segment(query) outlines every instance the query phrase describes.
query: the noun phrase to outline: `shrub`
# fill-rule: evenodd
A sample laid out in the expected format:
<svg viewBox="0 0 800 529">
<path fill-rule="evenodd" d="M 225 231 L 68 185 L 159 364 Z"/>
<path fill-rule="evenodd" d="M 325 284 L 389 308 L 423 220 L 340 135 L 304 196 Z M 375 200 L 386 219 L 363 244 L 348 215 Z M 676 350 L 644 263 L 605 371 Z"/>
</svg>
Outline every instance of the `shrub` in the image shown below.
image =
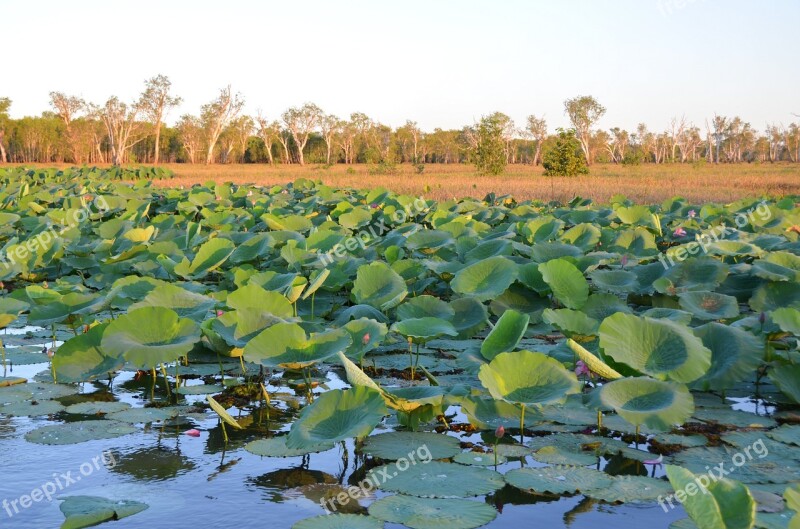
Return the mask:
<svg viewBox="0 0 800 529">
<path fill-rule="evenodd" d="M 558 133 L 554 143 L 544 154 L 542 164 L 545 169 L 544 175 L 549 176 L 575 176 L 581 174 L 588 174 L 588 167 L 581 150 L 580 144 L 575 135 L 574 130 L 570 130 L 558 129 Z"/>
<path fill-rule="evenodd" d="M 507 162 L 504 135 L 504 120 L 506 116 L 496 113 L 482 118 L 474 131 L 475 141 L 470 157 L 480 174 L 498 175 L 504 173 Z"/>
<path fill-rule="evenodd" d="M 369 175 L 393 175 L 397 173 L 397 168 L 395 164 L 386 161 L 382 161 L 377 164 L 369 168 Z"/>
</svg>

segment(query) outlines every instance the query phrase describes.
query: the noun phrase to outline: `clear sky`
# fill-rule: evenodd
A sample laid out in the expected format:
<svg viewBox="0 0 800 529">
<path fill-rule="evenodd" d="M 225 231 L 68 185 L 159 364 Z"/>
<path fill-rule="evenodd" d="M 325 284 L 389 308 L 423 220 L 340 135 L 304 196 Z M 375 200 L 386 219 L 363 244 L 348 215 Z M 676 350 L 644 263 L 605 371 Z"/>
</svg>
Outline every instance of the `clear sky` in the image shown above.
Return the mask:
<svg viewBox="0 0 800 529">
<path fill-rule="evenodd" d="M 48 92 L 58 90 L 100 103 L 113 94 L 130 101 L 140 94 L 144 79 L 160 73 L 168 75 L 185 104 L 169 116 L 170 123 L 183 113 L 195 113 L 227 83 L 246 97 L 246 111 L 276 117 L 287 107 L 311 101 L 342 118 L 357 110 L 393 127 L 415 119 L 424 130 L 461 127 L 494 110 L 505 112 L 521 126 L 528 114 L 545 114 L 551 129 L 566 125 L 562 102 L 569 97 L 591 93 L 609 110 L 599 126 L 633 128 L 642 120 L 652 129 L 665 130 L 671 117 L 684 115 L 699 126 L 712 114 L 739 115 L 759 130 L 769 123 L 789 123 L 800 113 L 800 68 L 798 64 L 800 0 L 295 0 L 273 1 L 131 0 L 0 0 L 0 17 L 4 46 L 0 95 L 12 98 L 11 116 L 36 115 L 48 108 Z"/>
</svg>

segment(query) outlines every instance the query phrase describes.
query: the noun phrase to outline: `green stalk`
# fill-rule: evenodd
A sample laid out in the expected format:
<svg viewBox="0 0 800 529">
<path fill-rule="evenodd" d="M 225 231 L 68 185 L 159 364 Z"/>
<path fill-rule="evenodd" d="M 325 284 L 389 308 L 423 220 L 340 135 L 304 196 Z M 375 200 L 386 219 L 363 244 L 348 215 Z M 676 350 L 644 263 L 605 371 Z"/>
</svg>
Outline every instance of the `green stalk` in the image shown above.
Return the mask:
<svg viewBox="0 0 800 529">
<path fill-rule="evenodd" d="M 524 442 L 524 423 L 525 409 L 525 405 L 523 404 L 521 405 L 520 426 L 520 443 L 523 444 Z"/>
</svg>

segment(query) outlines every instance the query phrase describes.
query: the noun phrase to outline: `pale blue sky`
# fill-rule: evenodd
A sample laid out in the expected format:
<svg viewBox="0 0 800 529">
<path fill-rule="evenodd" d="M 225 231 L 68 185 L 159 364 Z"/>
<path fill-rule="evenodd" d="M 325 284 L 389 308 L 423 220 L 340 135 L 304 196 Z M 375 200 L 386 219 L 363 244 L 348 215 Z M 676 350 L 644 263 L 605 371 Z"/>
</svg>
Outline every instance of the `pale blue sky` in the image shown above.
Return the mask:
<svg viewBox="0 0 800 529">
<path fill-rule="evenodd" d="M 551 129 L 566 124 L 562 100 L 575 95 L 592 94 L 609 109 L 600 126 L 633 128 L 642 120 L 655 130 L 665 130 L 671 117 L 683 115 L 698 125 L 714 113 L 739 115 L 761 130 L 767 123 L 797 120 L 791 113 L 800 113 L 800 68 L 798 62 L 800 0 L 492 0 L 367 0 L 203 1 L 161 0 L 68 1 L 0 0 L 4 47 L 0 94 L 13 99 L 12 116 L 38 114 L 48 106 L 48 91 L 59 90 L 102 103 L 111 93 L 130 100 L 140 93 L 144 79 L 163 72 L 186 102 L 168 118 L 172 122 L 182 113 L 194 113 L 228 83 L 245 96 L 248 112 L 277 117 L 285 108 L 311 101 L 342 118 L 357 110 L 394 127 L 412 118 L 424 129 L 459 128 L 496 109 L 509 114 L 520 126 L 530 113 L 545 114 Z"/>
</svg>

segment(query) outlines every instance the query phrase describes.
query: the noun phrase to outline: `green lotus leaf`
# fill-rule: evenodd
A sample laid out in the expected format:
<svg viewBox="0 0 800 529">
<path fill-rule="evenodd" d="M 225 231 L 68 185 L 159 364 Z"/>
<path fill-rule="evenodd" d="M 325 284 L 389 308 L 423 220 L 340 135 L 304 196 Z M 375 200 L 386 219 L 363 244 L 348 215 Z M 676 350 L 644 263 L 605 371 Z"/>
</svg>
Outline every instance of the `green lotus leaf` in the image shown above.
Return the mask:
<svg viewBox="0 0 800 529">
<path fill-rule="evenodd" d="M 301 449 L 327 442 L 335 442 L 354 437 L 359 438 L 366 437 L 383 417 L 389 414 L 380 391 L 362 386 L 358 386 L 347 390 L 332 390 L 324 393 L 310 405 L 302 410 L 298 419 L 293 423 L 286 442 L 288 448 Z"/>
<path fill-rule="evenodd" d="M 784 251 L 773 252 L 761 259 L 756 260 L 753 264 L 752 274 L 756 276 L 770 281 L 785 282 L 797 282 L 800 278 L 800 256 Z"/>
<path fill-rule="evenodd" d="M 773 367 L 767 372 L 770 379 L 781 392 L 795 403 L 800 405 L 800 365 L 785 365 L 778 367 Z"/>
<path fill-rule="evenodd" d="M 703 257 L 691 257 L 672 266 L 663 276 L 674 284 L 675 288 L 679 290 L 707 290 L 712 291 L 725 280 L 729 272 L 729 266 L 711 257 L 705 256 Z"/>
<path fill-rule="evenodd" d="M 401 495 L 383 497 L 369 505 L 369 514 L 374 517 L 387 522 L 401 524 L 412 529 L 439 529 L 443 527 L 450 529 L 472 529 L 485 525 L 495 519 L 497 512 L 494 507 L 485 503 L 461 499 L 448 499 L 418 498 Z"/>
<path fill-rule="evenodd" d="M 302 296 L 304 300 L 316 293 L 324 284 L 326 280 L 330 275 L 330 270 L 326 269 L 323 269 L 315 272 L 313 280 L 309 282 L 308 286 Z"/>
<path fill-rule="evenodd" d="M 634 291 L 639 287 L 638 280 L 638 276 L 633 272 L 626 270 L 595 270 L 589 275 L 592 282 L 598 289 L 618 293 L 626 293 Z"/>
<path fill-rule="evenodd" d="M 306 232 L 313 228 L 313 224 L 310 219 L 300 215 L 275 215 L 271 213 L 265 213 L 260 217 L 270 229 L 275 231 L 296 232 L 295 235 Z"/>
<path fill-rule="evenodd" d="M 380 489 L 425 498 L 463 498 L 489 494 L 503 487 L 505 483 L 501 474 L 491 469 L 438 461 L 431 461 L 426 458 L 402 471 L 398 463 L 393 463 L 370 470 L 367 474 Z M 387 473 L 393 477 L 389 480 L 380 481 L 379 477 Z"/>
<path fill-rule="evenodd" d="M 770 317 L 774 323 L 778 325 L 782 331 L 790 333 L 800 337 L 800 310 L 793 308 L 781 308 L 771 312 Z"/>
<path fill-rule="evenodd" d="M 454 316 L 455 312 L 452 306 L 441 300 L 435 297 L 427 295 L 423 295 L 409 299 L 397 307 L 397 316 L 398 320 L 402 320 L 427 317 L 434 317 L 449 320 Z"/>
<path fill-rule="evenodd" d="M 144 307 L 162 307 L 174 310 L 180 318 L 187 318 L 195 320 L 203 320 L 208 312 L 216 304 L 215 300 L 207 296 L 201 295 L 172 284 L 167 284 L 157 288 L 152 291 L 141 301 L 133 304 L 128 307 L 129 311 Z"/>
<path fill-rule="evenodd" d="M 569 337 L 577 335 L 586 336 L 596 335 L 599 327 L 599 321 L 587 316 L 584 312 L 570 309 L 545 309 L 542 314 L 543 321 L 556 328 Z"/>
<path fill-rule="evenodd" d="M 571 263 L 563 259 L 555 259 L 539 265 L 539 269 L 545 282 L 549 285 L 555 298 L 567 308 L 575 309 L 579 309 L 587 302 L 589 291 L 589 285 L 580 270 Z"/>
<path fill-rule="evenodd" d="M 399 321 L 392 325 L 390 330 L 411 339 L 416 343 L 424 343 L 430 340 L 443 336 L 456 336 L 459 334 L 450 322 L 437 317 L 423 317 Z"/>
<path fill-rule="evenodd" d="M 526 468 L 514 469 L 505 474 L 505 480 L 514 487 L 527 492 L 562 494 L 581 491 L 601 489 L 611 484 L 612 478 L 607 474 L 597 470 L 575 466 L 551 466 L 549 467 Z"/>
<path fill-rule="evenodd" d="M 660 497 L 665 497 L 673 493 L 673 489 L 666 480 L 642 476 L 619 475 L 621 476 L 613 476 L 610 484 L 605 486 L 582 491 L 588 497 L 605 501 L 611 503 L 653 503 Z"/>
<path fill-rule="evenodd" d="M 371 264 L 359 267 L 354 281 L 352 293 L 355 299 L 356 303 L 370 305 L 380 310 L 388 310 L 398 305 L 408 294 L 406 284 L 402 277 L 385 263 L 375 262 Z"/>
<path fill-rule="evenodd" d="M 703 483 L 698 476 L 686 469 L 672 465 L 666 465 L 666 473 L 674 489 L 683 494 L 682 503 L 684 508 L 699 529 L 751 529 L 755 523 L 756 509 L 756 503 L 747 487 L 736 481 L 726 478 L 711 480 L 706 476 L 702 476 L 711 483 L 705 486 L 699 485 Z"/>
<path fill-rule="evenodd" d="M 420 230 L 410 235 L 405 242 L 405 248 L 412 251 L 422 251 L 425 253 L 432 253 L 441 248 L 454 245 L 455 241 L 452 235 L 448 232 L 441 230 Z"/>
<path fill-rule="evenodd" d="M 560 238 L 563 241 L 588 251 L 596 246 L 600 240 L 601 234 L 601 230 L 592 224 L 588 223 L 581 223 L 574 226 L 562 234 Z"/>
<path fill-rule="evenodd" d="M 387 326 L 383 323 L 367 318 L 358 318 L 360 319 L 348 321 L 342 328 L 350 334 L 351 339 L 351 343 L 345 351 L 345 355 L 352 358 L 363 359 L 365 354 L 382 344 L 388 332 Z"/>
<path fill-rule="evenodd" d="M 279 436 L 267 439 L 261 439 L 249 442 L 244 448 L 249 452 L 264 457 L 294 457 L 314 453 L 327 451 L 334 447 L 334 442 L 325 442 L 302 449 L 295 449 L 287 447 L 286 442 L 286 436 Z"/>
<path fill-rule="evenodd" d="M 785 424 L 780 427 L 770 431 L 765 435 L 775 440 L 787 444 L 791 444 L 796 446 L 800 446 L 800 425 L 795 424 L 793 425 Z"/>
<path fill-rule="evenodd" d="M 570 451 L 554 446 L 544 446 L 534 452 L 532 457 L 538 462 L 554 465 L 581 466 L 595 465 L 598 461 L 598 457 L 591 453 Z"/>
<path fill-rule="evenodd" d="M 337 329 L 319 333 L 313 333 L 308 337 L 300 325 L 293 323 L 278 323 L 268 328 L 249 341 L 245 347 L 243 355 L 245 360 L 251 362 L 273 367 L 281 367 L 291 369 L 301 369 L 307 367 L 347 349 L 351 344 L 351 336 L 345 329 Z"/>
<path fill-rule="evenodd" d="M 458 334 L 455 338 L 461 340 L 467 339 L 472 337 L 488 325 L 488 313 L 486 307 L 474 297 L 462 297 L 450 302 L 450 306 L 453 308 L 454 312 L 451 322 Z"/>
<path fill-rule="evenodd" d="M 767 282 L 758 287 L 753 294 L 748 303 L 752 310 L 756 312 L 767 312 L 776 310 L 785 307 L 800 309 L 800 283 L 792 282 Z"/>
<path fill-rule="evenodd" d="M 84 382 L 89 380 L 107 376 L 112 372 L 119 370 L 124 365 L 125 361 L 120 355 L 112 355 L 106 352 L 100 345 L 108 323 L 90 328 L 89 332 L 72 337 L 63 343 L 58 349 L 52 361 L 57 381 L 64 383 Z"/>
<path fill-rule="evenodd" d="M 566 369 L 560 362 L 541 353 L 525 351 L 498 354 L 489 364 L 482 365 L 478 374 L 481 382 L 494 398 L 517 404 L 534 406 L 563 401 L 567 395 L 580 392 L 581 386 L 574 373 Z"/>
<path fill-rule="evenodd" d="M 694 410 L 693 396 L 684 385 L 645 377 L 630 377 L 615 380 L 596 388 L 590 395 L 590 403 L 598 408 L 612 409 L 627 421 L 636 426 L 644 425 L 651 429 L 665 431 L 682 424 L 690 417 Z"/>
<path fill-rule="evenodd" d="M 527 314 L 522 314 L 513 310 L 506 310 L 499 319 L 492 330 L 484 340 L 481 346 L 481 353 L 486 360 L 491 360 L 500 353 L 514 350 L 527 329 L 530 318 Z"/>
<path fill-rule="evenodd" d="M 132 311 L 113 320 L 103 332 L 100 348 L 109 355 L 117 357 L 121 356 L 134 367 L 142 369 L 149 369 L 161 364 L 175 361 L 189 352 L 200 339 L 199 329 L 193 321 L 181 318 L 172 310 L 161 307 L 143 307 Z"/>
<path fill-rule="evenodd" d="M 498 454 L 495 458 L 495 454 L 490 453 L 471 452 L 462 452 L 453 457 L 453 461 L 459 464 L 473 466 L 491 466 L 503 464 L 507 462 L 507 458 L 505 456 Z"/>
<path fill-rule="evenodd" d="M 101 401 L 83 402 L 71 405 L 66 408 L 66 412 L 71 414 L 86 415 L 104 415 L 129 409 L 131 405 L 127 403 L 113 401 L 109 402 Z"/>
<path fill-rule="evenodd" d="M 480 301 L 485 301 L 501 295 L 514 281 L 517 277 L 518 267 L 513 261 L 503 256 L 495 256 L 482 261 L 475 262 L 456 273 L 450 284 L 453 291 L 466 296 L 471 296 Z"/>
<path fill-rule="evenodd" d="M 618 312 L 632 313 L 632 309 L 622 300 L 617 295 L 606 293 L 595 293 L 590 295 L 586 303 L 580 310 L 592 319 L 597 320 L 598 324 L 605 318 Z"/>
<path fill-rule="evenodd" d="M 75 292 L 58 297 L 60 298 L 50 301 L 46 304 L 39 305 L 35 304 L 31 307 L 27 320 L 30 325 L 49 326 L 54 323 L 62 322 L 72 315 L 80 315 L 93 313 L 99 310 L 105 302 L 105 297 L 94 294 L 86 294 Z"/>
<path fill-rule="evenodd" d="M 148 504 L 130 500 L 110 500 L 105 498 L 93 496 L 68 496 L 60 498 L 64 500 L 60 507 L 61 512 L 65 515 L 66 519 L 61 525 L 61 529 L 80 529 L 96 525 L 107 521 L 118 520 L 134 515 L 149 508 Z"/>
<path fill-rule="evenodd" d="M 515 424 L 519 418 L 519 410 L 514 404 L 492 398 L 470 397 L 464 397 L 459 402 L 462 410 L 466 415 L 471 425 L 484 430 L 493 430 L 500 426 L 505 426 Z"/>
<path fill-rule="evenodd" d="M 713 322 L 695 329 L 695 333 L 712 353 L 710 370 L 699 379 L 692 383 L 693 387 L 709 390 L 721 390 L 733 387 L 753 374 L 760 365 L 763 359 L 764 349 L 763 341 L 752 334 L 742 329 Z"/>
<path fill-rule="evenodd" d="M 670 321 L 617 313 L 605 319 L 600 326 L 600 347 L 605 355 L 638 371 L 663 380 L 669 379 L 681 382 L 690 382 L 699 378 L 708 371 L 711 363 L 711 352 L 687 327 Z"/>
<path fill-rule="evenodd" d="M 178 415 L 178 410 L 174 408 L 128 408 L 108 414 L 107 418 L 113 420 L 126 423 L 135 424 L 141 423 L 146 424 L 154 422 L 162 422 L 175 417 Z"/>
<path fill-rule="evenodd" d="M 422 432 L 391 432 L 368 437 L 365 441 L 361 451 L 367 454 L 385 460 L 396 460 L 404 458 L 409 458 L 411 453 L 417 453 L 424 448 L 425 458 L 436 459 L 445 459 L 450 458 L 461 452 L 460 443 L 456 438 L 442 434 Z"/>
<path fill-rule="evenodd" d="M 28 442 L 49 445 L 58 445 L 75 444 L 92 440 L 103 439 L 109 439 L 140 431 L 137 427 L 117 421 L 107 420 L 88 420 L 43 426 L 25 433 L 25 438 Z"/>
<path fill-rule="evenodd" d="M 681 308 L 693 314 L 696 318 L 704 320 L 713 320 L 733 318 L 739 315 L 738 303 L 736 298 L 715 292 L 703 291 L 691 291 L 678 294 Z"/>
<path fill-rule="evenodd" d="M 538 243 L 550 240 L 555 239 L 560 230 L 564 227 L 565 223 L 550 215 L 544 215 L 527 222 L 521 227 L 520 232 L 531 243 Z"/>
<path fill-rule="evenodd" d="M 20 313 L 28 309 L 29 305 L 27 302 L 7 297 L 0 298 L 0 329 L 4 328 L 17 319 Z"/>
<path fill-rule="evenodd" d="M 375 518 L 368 516 L 353 514 L 345 514 L 338 513 L 317 516 L 301 520 L 293 525 L 291 529 L 383 529 L 384 522 Z"/>
<path fill-rule="evenodd" d="M 0 406 L 0 414 L 11 416 L 24 417 L 22 416 L 33 417 L 52 415 L 64 411 L 65 407 L 56 401 L 48 400 L 42 401 L 24 401 L 7 404 Z"/>
<path fill-rule="evenodd" d="M 174 267 L 174 272 L 185 279 L 201 279 L 224 264 L 225 262 L 235 250 L 235 245 L 230 239 L 214 238 L 201 245 L 192 261 L 185 259 Z"/>
<path fill-rule="evenodd" d="M 658 249 L 654 235 L 646 228 L 639 226 L 638 227 L 619 230 L 616 239 L 609 246 L 608 251 L 615 251 L 638 257 L 650 257 L 658 254 Z"/>
<path fill-rule="evenodd" d="M 535 243 L 531 248 L 531 256 L 533 261 L 539 263 L 544 263 L 553 260 L 563 258 L 576 258 L 582 256 L 584 252 L 579 248 L 573 245 L 555 242 Z"/>
<path fill-rule="evenodd" d="M 693 317 L 691 313 L 682 310 L 662 307 L 656 307 L 645 311 L 640 315 L 655 319 L 664 319 L 688 326 L 691 322 Z"/>
</svg>

